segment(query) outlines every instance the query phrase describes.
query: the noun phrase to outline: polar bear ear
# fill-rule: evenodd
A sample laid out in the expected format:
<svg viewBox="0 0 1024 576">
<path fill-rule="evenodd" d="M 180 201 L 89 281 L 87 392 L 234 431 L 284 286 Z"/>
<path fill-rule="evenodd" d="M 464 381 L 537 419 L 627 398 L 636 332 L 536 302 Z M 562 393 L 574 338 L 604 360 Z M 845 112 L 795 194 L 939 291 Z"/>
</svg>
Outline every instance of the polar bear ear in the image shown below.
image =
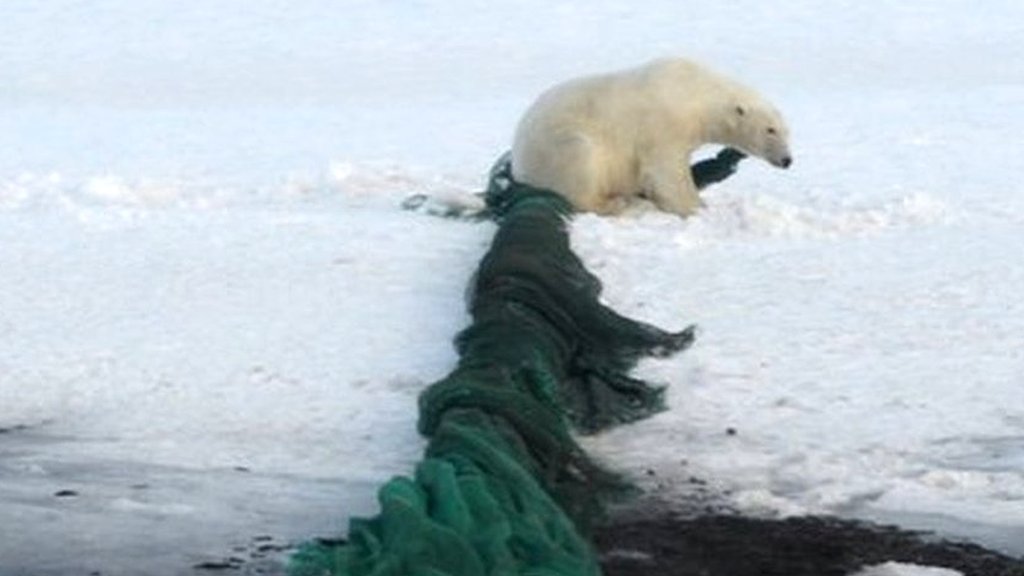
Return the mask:
<svg viewBox="0 0 1024 576">
<path fill-rule="evenodd" d="M 736 105 L 734 110 L 738 116 L 743 116 L 747 113 L 744 107 L 740 105 Z"/>
</svg>

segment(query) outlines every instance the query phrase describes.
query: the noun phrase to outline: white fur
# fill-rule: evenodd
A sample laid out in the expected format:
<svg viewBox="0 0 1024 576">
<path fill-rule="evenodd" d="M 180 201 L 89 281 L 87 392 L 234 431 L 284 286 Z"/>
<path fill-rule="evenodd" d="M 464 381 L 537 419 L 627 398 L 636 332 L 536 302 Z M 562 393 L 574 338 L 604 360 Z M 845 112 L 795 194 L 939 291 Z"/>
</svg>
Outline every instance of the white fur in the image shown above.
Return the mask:
<svg viewBox="0 0 1024 576">
<path fill-rule="evenodd" d="M 700 206 L 700 200 L 689 170 L 691 153 L 704 144 L 719 144 L 733 147 L 781 167 L 789 165 L 788 130 L 780 112 L 753 90 L 684 59 L 663 59 L 630 70 L 570 80 L 548 90 L 528 109 L 518 125 L 512 150 L 513 176 L 523 183 L 552 190 L 566 196 L 579 210 L 607 214 L 621 213 L 637 196 L 649 197 L 660 209 L 688 217 Z"/>
</svg>

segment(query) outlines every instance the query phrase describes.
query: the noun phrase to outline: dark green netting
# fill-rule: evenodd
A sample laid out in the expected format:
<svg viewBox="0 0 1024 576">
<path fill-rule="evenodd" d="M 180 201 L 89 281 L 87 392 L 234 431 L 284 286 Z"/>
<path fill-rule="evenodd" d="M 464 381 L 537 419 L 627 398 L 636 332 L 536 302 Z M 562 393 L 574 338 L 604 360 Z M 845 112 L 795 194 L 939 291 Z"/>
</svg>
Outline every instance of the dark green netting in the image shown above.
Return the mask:
<svg viewBox="0 0 1024 576">
<path fill-rule="evenodd" d="M 453 373 L 425 390 L 420 398 L 419 430 L 430 442 L 413 478 L 396 477 L 379 490 L 380 513 L 372 519 L 353 519 L 344 545 L 307 544 L 292 558 L 293 575 L 488 575 L 579 576 L 600 574 L 596 557 L 584 533 L 601 512 L 603 502 L 627 487 L 588 458 L 570 431 L 592 432 L 650 415 L 663 407 L 662 390 L 626 374 L 641 356 L 678 353 L 694 340 L 693 326 L 676 334 L 623 317 L 599 302 L 601 286 L 570 248 L 566 222 L 572 207 L 558 194 L 521 185 L 512 180 L 506 156 L 493 169 L 486 197 L 489 213 L 500 226 L 472 281 L 469 305 L 473 323 L 455 338 L 460 360 Z M 705 183 L 728 177 L 741 157 L 723 153 L 705 164 Z"/>
<path fill-rule="evenodd" d="M 698 162 L 691 166 L 691 175 L 699 191 L 712 184 L 720 182 L 734 174 L 740 161 L 746 157 L 746 153 L 730 148 L 724 148 L 713 157 Z"/>
</svg>

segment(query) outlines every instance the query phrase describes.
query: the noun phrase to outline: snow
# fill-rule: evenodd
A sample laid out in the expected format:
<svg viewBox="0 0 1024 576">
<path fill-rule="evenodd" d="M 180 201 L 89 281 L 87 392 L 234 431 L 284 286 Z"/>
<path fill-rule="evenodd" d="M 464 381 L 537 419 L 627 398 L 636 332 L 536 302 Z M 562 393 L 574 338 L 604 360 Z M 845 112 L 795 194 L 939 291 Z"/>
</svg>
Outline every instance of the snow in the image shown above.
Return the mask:
<svg viewBox="0 0 1024 576">
<path fill-rule="evenodd" d="M 539 90 L 568 76 L 629 65 L 663 54 L 689 54 L 761 88 L 785 112 L 793 130 L 794 168 L 783 172 L 748 159 L 735 177 L 706 192 L 707 209 L 689 222 L 643 209 L 619 219 L 582 215 L 573 224 L 573 246 L 606 284 L 605 299 L 619 311 L 672 329 L 699 323 L 698 344 L 677 359 L 645 362 L 637 372 L 670 385 L 668 413 L 585 441 L 601 460 L 672 490 L 692 475 L 707 479 L 735 507 L 761 514 L 832 513 L 925 528 L 1024 555 L 1024 409 L 1018 393 L 1024 371 L 1024 270 L 1017 247 L 1024 241 L 1024 196 L 1019 187 L 1024 70 L 1016 64 L 1024 31 L 1024 6 L 1009 0 L 985 4 L 946 0 L 922 6 L 856 2 L 735 2 L 690 6 L 567 1 L 518 3 L 253 1 L 241 12 L 223 3 L 46 1 L 4 3 L 0 18 L 0 336 L 0 565 L 6 572 L 136 574 L 140 564 L 159 574 L 182 573 L 197 563 L 251 550 L 258 535 L 284 542 L 337 534 L 351 516 L 373 513 L 375 488 L 392 475 L 409 472 L 423 445 L 415 431 L 416 395 L 455 362 L 451 339 L 468 321 L 462 296 L 494 227 L 402 211 L 398 204 L 414 192 L 453 198 L 479 189 L 492 160 L 507 147 L 517 117 Z"/>
<path fill-rule="evenodd" d="M 889 562 L 878 565 L 864 568 L 852 576 L 964 576 L 961 572 L 949 569 L 894 562 Z"/>
</svg>

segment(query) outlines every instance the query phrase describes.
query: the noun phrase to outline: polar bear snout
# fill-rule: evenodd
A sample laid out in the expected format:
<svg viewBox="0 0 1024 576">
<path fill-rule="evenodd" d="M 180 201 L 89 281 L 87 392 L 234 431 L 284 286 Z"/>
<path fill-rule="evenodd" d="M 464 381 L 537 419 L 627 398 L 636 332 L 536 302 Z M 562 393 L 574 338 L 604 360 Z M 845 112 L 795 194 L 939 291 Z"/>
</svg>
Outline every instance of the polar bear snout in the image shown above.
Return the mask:
<svg viewBox="0 0 1024 576">
<path fill-rule="evenodd" d="M 778 168 L 787 169 L 793 164 L 793 158 L 789 148 L 784 141 L 775 140 L 767 142 L 766 150 L 762 157 L 769 163 Z"/>
<path fill-rule="evenodd" d="M 762 155 L 761 157 L 770 164 L 775 167 L 783 169 L 787 169 L 792 165 L 793 161 L 792 155 L 787 151 L 784 151 L 776 153 L 770 153 Z"/>
</svg>

